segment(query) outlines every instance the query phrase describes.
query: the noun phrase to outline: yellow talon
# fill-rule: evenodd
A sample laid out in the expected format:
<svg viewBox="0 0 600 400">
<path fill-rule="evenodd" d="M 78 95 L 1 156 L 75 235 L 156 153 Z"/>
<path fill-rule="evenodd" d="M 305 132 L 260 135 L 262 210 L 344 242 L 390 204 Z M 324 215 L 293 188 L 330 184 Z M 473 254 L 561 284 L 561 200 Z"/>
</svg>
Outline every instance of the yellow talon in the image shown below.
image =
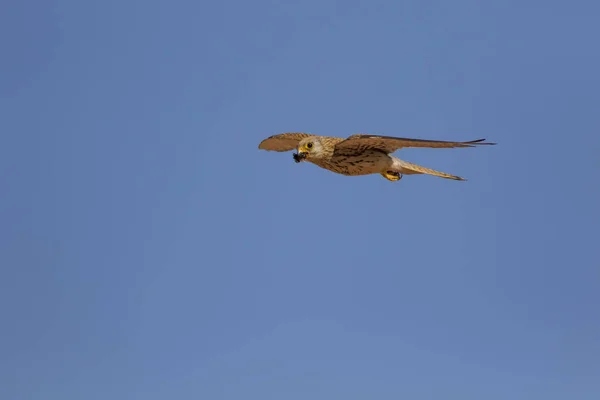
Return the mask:
<svg viewBox="0 0 600 400">
<path fill-rule="evenodd" d="M 386 171 L 381 173 L 381 175 L 385 178 L 391 181 L 398 181 L 402 178 L 402 174 L 392 171 Z"/>
</svg>

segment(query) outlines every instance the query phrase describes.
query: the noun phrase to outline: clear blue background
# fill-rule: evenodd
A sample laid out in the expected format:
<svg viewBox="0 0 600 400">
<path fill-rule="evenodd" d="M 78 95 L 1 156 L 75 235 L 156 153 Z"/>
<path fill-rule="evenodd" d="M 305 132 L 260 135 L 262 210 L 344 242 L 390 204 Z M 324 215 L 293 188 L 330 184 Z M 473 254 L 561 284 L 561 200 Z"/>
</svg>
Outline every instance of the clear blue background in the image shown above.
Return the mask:
<svg viewBox="0 0 600 400">
<path fill-rule="evenodd" d="M 0 77 L 0 174 L 2 193 L 0 216 L 0 398 L 5 399 L 594 399 L 600 398 L 600 49 L 600 4 L 596 1 L 171 1 L 7 1 L 0 5 L 1 72 Z M 466 177 L 468 183 L 414 175 L 394 184 L 378 176 L 349 178 L 292 161 L 291 153 L 268 153 L 256 149 L 262 138 L 288 130 L 338 136 L 367 133 L 447 140 L 490 139 L 499 146 L 473 149 L 407 149 L 398 154 L 408 161 Z"/>
</svg>

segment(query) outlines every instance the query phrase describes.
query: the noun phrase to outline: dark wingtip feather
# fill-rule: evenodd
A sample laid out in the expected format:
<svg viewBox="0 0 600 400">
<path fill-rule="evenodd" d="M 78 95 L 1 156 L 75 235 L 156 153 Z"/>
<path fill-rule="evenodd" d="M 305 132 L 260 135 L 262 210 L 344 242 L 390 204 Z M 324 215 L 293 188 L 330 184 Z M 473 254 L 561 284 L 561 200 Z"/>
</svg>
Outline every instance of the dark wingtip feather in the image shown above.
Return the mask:
<svg viewBox="0 0 600 400">
<path fill-rule="evenodd" d="M 495 145 L 498 143 L 492 142 L 483 142 L 487 139 L 483 139 L 474 140 L 466 143 L 472 144 L 483 145 Z"/>
</svg>

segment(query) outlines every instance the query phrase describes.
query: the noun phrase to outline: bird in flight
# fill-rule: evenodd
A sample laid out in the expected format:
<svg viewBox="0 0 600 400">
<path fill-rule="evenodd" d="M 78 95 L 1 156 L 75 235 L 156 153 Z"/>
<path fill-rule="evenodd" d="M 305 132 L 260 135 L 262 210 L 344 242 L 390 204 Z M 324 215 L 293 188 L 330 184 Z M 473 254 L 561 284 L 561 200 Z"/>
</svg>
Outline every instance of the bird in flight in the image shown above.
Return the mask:
<svg viewBox="0 0 600 400">
<path fill-rule="evenodd" d="M 428 148 L 457 148 L 474 147 L 480 145 L 496 145 L 481 139 L 464 142 L 440 141 L 362 134 L 357 134 L 344 138 L 321 136 L 298 132 L 276 134 L 265 139 L 260 143 L 258 149 L 281 152 L 296 150 L 298 152 L 293 154 L 293 158 L 296 163 L 306 161 L 333 172 L 348 176 L 379 174 L 391 181 L 399 181 L 404 175 L 427 174 L 444 178 L 464 181 L 464 178 L 416 165 L 390 155 L 399 149 L 411 147 Z"/>
</svg>

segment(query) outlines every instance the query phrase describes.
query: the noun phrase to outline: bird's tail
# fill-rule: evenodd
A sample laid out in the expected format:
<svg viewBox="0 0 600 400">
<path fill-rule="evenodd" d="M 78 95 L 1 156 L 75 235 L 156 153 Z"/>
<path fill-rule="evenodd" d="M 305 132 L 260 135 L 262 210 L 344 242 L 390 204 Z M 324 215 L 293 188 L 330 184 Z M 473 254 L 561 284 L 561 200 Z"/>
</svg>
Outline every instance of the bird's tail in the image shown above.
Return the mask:
<svg viewBox="0 0 600 400">
<path fill-rule="evenodd" d="M 398 159 L 394 157 L 393 168 L 399 172 L 406 175 L 415 174 L 427 174 L 443 178 L 455 180 L 466 181 L 464 178 L 446 173 L 427 168 L 405 161 Z"/>
</svg>

